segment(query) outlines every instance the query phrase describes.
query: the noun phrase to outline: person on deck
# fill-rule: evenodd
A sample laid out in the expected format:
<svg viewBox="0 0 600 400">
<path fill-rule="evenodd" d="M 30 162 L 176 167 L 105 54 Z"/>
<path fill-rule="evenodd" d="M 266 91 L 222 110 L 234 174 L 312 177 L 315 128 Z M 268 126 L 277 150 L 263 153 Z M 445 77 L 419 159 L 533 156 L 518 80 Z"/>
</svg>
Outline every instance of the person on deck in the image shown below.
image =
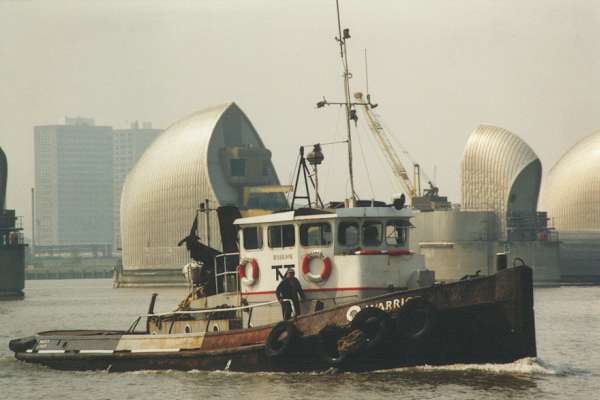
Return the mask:
<svg viewBox="0 0 600 400">
<path fill-rule="evenodd" d="M 296 316 L 300 315 L 300 299 L 304 300 L 305 296 L 300 283 L 296 277 L 295 279 L 295 273 L 293 269 L 289 269 L 286 273 L 285 277 L 279 284 L 275 292 L 276 296 L 282 307 L 283 318 L 286 320 L 290 319 L 292 315 L 292 308 L 290 302 L 285 300 L 291 300 L 293 304 Z"/>
</svg>

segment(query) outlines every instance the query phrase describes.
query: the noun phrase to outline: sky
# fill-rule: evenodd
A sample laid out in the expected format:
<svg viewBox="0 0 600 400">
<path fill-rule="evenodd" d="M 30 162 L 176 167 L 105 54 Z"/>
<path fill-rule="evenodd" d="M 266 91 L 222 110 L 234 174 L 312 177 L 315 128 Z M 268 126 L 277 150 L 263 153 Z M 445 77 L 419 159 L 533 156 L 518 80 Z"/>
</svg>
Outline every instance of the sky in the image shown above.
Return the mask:
<svg viewBox="0 0 600 400">
<path fill-rule="evenodd" d="M 94 117 L 97 124 L 123 128 L 135 120 L 151 122 L 162 129 L 197 110 L 233 100 L 244 110 L 270 150 L 282 184 L 288 183 L 299 146 L 345 139 L 343 112 L 337 107 L 316 110 L 315 103 L 323 97 L 333 101 L 342 99 L 341 65 L 335 36 L 337 31 L 335 0 L 76 1 L 0 0 L 0 145 L 9 156 L 8 206 L 23 216 L 27 235 L 30 227 L 30 190 L 34 183 L 33 126 L 58 123 L 66 116 Z M 342 26 L 350 28 L 349 52 L 352 91 L 365 91 L 364 53 L 367 48 L 370 93 L 379 106 L 376 110 L 395 139 L 454 202 L 460 202 L 459 173 L 462 154 L 469 134 L 481 123 L 497 125 L 516 133 L 534 149 L 547 173 L 564 152 L 585 136 L 600 130 L 600 1 L 591 0 L 452 0 L 341 0 Z M 362 119 L 354 133 L 354 154 L 358 193 L 363 198 L 387 199 L 401 190 Z M 325 200 L 343 199 L 349 191 L 344 145 L 324 146 L 325 160 L 320 170 L 319 185 Z"/>
</svg>

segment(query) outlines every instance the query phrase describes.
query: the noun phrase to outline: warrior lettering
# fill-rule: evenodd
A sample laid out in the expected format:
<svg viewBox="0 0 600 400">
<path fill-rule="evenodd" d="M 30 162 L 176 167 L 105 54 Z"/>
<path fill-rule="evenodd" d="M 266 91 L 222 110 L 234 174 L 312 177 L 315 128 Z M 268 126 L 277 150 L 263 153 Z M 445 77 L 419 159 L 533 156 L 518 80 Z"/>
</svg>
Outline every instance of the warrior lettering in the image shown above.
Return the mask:
<svg viewBox="0 0 600 400">
<path fill-rule="evenodd" d="M 383 301 L 378 303 L 374 303 L 364 306 L 364 308 L 375 307 L 379 308 L 384 311 L 391 311 L 399 309 L 412 297 L 407 297 L 405 298 L 397 298 L 390 300 Z M 352 305 L 348 310 L 346 316 L 348 321 L 351 321 L 357 313 L 361 310 L 361 306 L 357 305 Z"/>
</svg>

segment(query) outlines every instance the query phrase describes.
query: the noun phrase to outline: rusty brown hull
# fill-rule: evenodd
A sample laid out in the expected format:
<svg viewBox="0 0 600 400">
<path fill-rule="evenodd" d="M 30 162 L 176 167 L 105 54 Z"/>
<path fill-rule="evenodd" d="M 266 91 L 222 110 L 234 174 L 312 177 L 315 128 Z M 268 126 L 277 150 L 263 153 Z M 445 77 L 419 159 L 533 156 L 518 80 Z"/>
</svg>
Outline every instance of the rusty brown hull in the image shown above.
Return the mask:
<svg viewBox="0 0 600 400">
<path fill-rule="evenodd" d="M 267 357 L 264 343 L 272 328 L 268 326 L 224 332 L 207 332 L 194 348 L 171 349 L 167 351 L 147 351 L 137 352 L 119 349 L 118 343 L 129 336 L 118 332 L 75 334 L 51 332 L 33 337 L 36 345 L 28 351 L 15 351 L 16 358 L 28 362 L 40 363 L 53 368 L 68 370 L 83 370 L 106 369 L 113 371 L 142 370 L 146 369 L 260 371 L 316 371 L 331 368 L 331 360 L 324 356 L 317 334 L 328 325 L 347 325 L 350 308 L 378 307 L 391 314 L 395 313 L 408 298 L 422 298 L 436 308 L 436 320 L 434 329 L 426 339 L 411 342 L 399 333 L 391 333 L 378 349 L 348 359 L 340 368 L 355 371 L 382 369 L 425 364 L 436 365 L 459 363 L 506 363 L 525 357 L 536 357 L 536 351 L 531 268 L 517 267 L 502 271 L 492 276 L 473 279 L 410 291 L 395 292 L 311 314 L 301 316 L 294 322 L 300 333 L 299 340 L 287 355 L 279 357 Z M 102 348 L 103 354 L 94 353 L 86 347 Z M 46 350 L 42 351 L 35 350 L 42 339 Z"/>
</svg>

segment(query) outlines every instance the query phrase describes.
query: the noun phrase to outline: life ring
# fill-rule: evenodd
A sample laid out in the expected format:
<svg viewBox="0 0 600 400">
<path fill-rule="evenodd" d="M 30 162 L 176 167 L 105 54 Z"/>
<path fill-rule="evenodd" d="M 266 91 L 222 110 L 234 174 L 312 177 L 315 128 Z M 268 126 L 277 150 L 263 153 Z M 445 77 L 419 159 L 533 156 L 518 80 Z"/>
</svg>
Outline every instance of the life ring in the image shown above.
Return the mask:
<svg viewBox="0 0 600 400">
<path fill-rule="evenodd" d="M 281 321 L 273 327 L 265 342 L 265 352 L 267 356 L 271 358 L 278 357 L 288 354 L 293 348 L 295 346 L 299 336 L 298 330 L 292 322 L 288 321 Z"/>
<path fill-rule="evenodd" d="M 242 283 L 248 286 L 251 286 L 255 284 L 258 278 L 259 274 L 259 270 L 257 262 L 255 259 L 243 259 L 240 263 L 237 268 L 238 274 Z M 251 270 L 250 277 L 246 273 L 246 265 L 250 262 Z"/>
<path fill-rule="evenodd" d="M 437 311 L 432 304 L 420 297 L 408 299 L 400 309 L 394 318 L 394 324 L 396 332 L 406 339 L 413 342 L 419 342 L 428 339 L 434 331 L 437 320 Z"/>
<path fill-rule="evenodd" d="M 321 283 L 327 280 L 331 274 L 332 266 L 331 260 L 319 253 L 311 253 L 305 255 L 302 260 L 302 272 L 305 277 L 309 280 L 315 283 Z M 317 257 L 321 259 L 323 266 L 321 272 L 318 274 L 314 274 L 310 272 L 310 261 Z"/>
</svg>

